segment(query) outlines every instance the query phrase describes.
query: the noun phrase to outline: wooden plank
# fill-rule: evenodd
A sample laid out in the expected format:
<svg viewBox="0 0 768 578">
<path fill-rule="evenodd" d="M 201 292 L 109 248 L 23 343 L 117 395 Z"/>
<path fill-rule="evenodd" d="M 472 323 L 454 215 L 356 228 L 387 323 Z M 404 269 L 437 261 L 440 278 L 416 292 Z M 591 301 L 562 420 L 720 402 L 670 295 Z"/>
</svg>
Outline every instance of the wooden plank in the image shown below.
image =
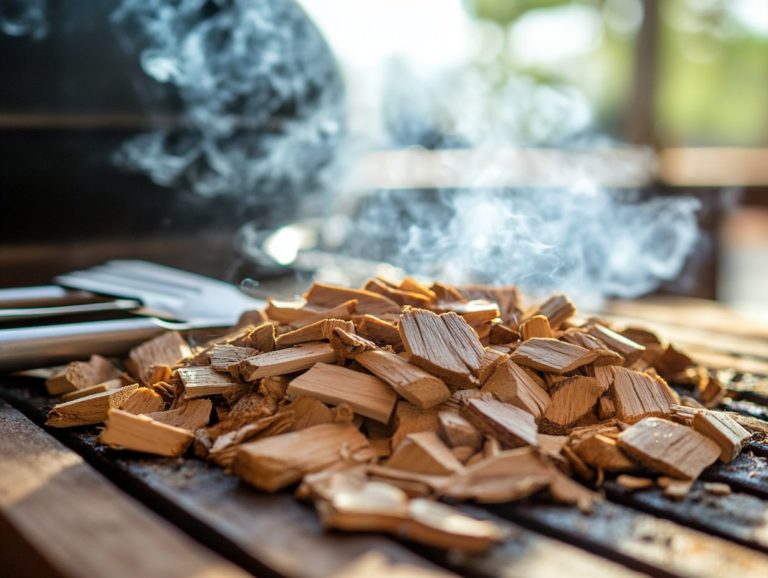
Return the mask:
<svg viewBox="0 0 768 578">
<path fill-rule="evenodd" d="M 187 531 L 251 571 L 300 578 L 321 578 L 337 573 L 368 552 L 380 552 L 392 561 L 434 569 L 434 565 L 397 542 L 377 535 L 332 533 L 324 532 L 311 508 L 287 493 L 265 494 L 253 490 L 222 470 L 199 460 L 135 459 L 97 448 L 94 433 L 68 430 L 62 434 L 63 439 L 133 493 L 137 493 L 158 512 L 179 524 Z M 460 573 L 489 578 L 502 575 L 548 578 L 556 571 L 579 569 L 581 574 L 599 578 L 634 578 L 640 574 L 593 554 L 532 532 L 483 511 L 466 507 L 470 514 L 494 520 L 509 529 L 510 538 L 486 556 L 461 557 L 449 552 L 418 548 L 417 552 Z M 22 387 L 11 387 L 0 383 L 0 394 L 21 406 L 37 421 L 42 421 L 50 401 L 29 388 L 30 380 L 22 380 Z"/>
<path fill-rule="evenodd" d="M 0 400 L 0 518 L 62 576 L 91 578 L 96 576 L 125 577 L 247 576 L 246 573 L 194 541 L 151 512 L 141 504 L 122 493 L 75 454 L 4 402 Z M 1 557 L 5 560 L 12 554 L 6 550 Z M 0 547 L 0 554 L 6 541 L 5 532 Z"/>
</svg>

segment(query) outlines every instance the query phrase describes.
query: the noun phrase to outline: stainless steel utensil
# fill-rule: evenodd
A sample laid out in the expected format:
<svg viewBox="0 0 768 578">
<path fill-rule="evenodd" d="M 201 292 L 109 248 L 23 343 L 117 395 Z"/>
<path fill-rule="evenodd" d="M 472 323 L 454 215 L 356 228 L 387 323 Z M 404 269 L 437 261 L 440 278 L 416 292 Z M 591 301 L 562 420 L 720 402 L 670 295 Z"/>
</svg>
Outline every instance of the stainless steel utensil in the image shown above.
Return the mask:
<svg viewBox="0 0 768 578">
<path fill-rule="evenodd" d="M 54 281 L 65 287 L 102 294 L 138 300 L 146 308 L 167 313 L 178 321 L 168 321 L 153 317 L 65 324 L 0 330 L 0 370 L 20 369 L 50 365 L 87 357 L 92 354 L 119 355 L 141 342 L 168 330 L 186 330 L 233 326 L 243 312 L 264 307 L 264 301 L 249 297 L 230 284 L 203 276 L 144 261 L 132 260 L 116 260 L 96 267 L 59 276 Z"/>
</svg>

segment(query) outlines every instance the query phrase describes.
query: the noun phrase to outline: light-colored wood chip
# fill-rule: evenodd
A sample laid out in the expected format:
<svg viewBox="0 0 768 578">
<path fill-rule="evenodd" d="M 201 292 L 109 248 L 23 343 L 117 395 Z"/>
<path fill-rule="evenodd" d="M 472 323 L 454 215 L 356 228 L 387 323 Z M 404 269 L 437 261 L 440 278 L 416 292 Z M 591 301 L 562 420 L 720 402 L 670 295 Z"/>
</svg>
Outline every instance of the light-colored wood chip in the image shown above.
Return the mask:
<svg viewBox="0 0 768 578">
<path fill-rule="evenodd" d="M 88 361 L 78 361 L 70 363 L 64 368 L 50 376 L 46 381 L 46 388 L 49 395 L 61 395 L 79 390 L 112 380 L 122 378 L 122 372 L 107 359 L 98 355 L 92 355 Z"/>
<path fill-rule="evenodd" d="M 505 363 L 509 360 L 509 356 L 507 353 L 491 347 L 486 347 L 484 353 L 478 377 L 480 385 L 484 385 L 487 381 L 496 370 L 499 365 Z"/>
<path fill-rule="evenodd" d="M 557 388 L 550 397 L 551 401 L 543 416 L 543 424 L 547 430 L 554 430 L 549 433 L 564 433 L 566 429 L 572 426 L 578 421 L 594 411 L 598 399 L 604 391 L 596 379 L 591 377 L 575 376 L 560 381 Z"/>
<path fill-rule="evenodd" d="M 118 409 L 135 414 L 144 414 L 162 411 L 165 407 L 165 403 L 162 397 L 152 389 L 145 387 L 139 387 L 120 405 Z"/>
<path fill-rule="evenodd" d="M 612 384 L 613 397 L 617 418 L 628 423 L 634 423 L 646 417 L 659 417 L 669 415 L 671 411 L 670 397 L 663 391 L 667 386 L 646 374 L 622 367 L 614 366 L 608 366 L 600 369 L 611 373 L 613 377 Z"/>
<path fill-rule="evenodd" d="M 191 366 L 179 368 L 177 372 L 184 386 L 184 399 L 191 399 L 223 394 L 232 389 L 247 387 L 237 381 L 230 375 L 218 372 L 210 367 Z"/>
<path fill-rule="evenodd" d="M 498 439 L 505 448 L 512 448 L 525 445 L 538 445 L 537 434 L 538 430 L 533 416 L 526 411 L 512 405 L 504 403 L 494 399 L 470 399 L 462 409 L 462 415 L 480 431 L 487 435 Z"/>
<path fill-rule="evenodd" d="M 199 428 L 207 426 L 209 422 L 212 408 L 212 402 L 208 399 L 194 399 L 186 402 L 181 406 L 171 410 L 144 414 L 150 418 L 161 423 L 193 432 Z"/>
<path fill-rule="evenodd" d="M 533 375 L 511 360 L 499 365 L 494 373 L 481 388 L 481 392 L 490 394 L 501 401 L 512 404 L 532 414 L 538 422 L 551 405 L 550 395 L 546 392 L 541 381 L 537 380 Z"/>
<path fill-rule="evenodd" d="M 693 419 L 693 428 L 700 433 L 713 441 L 720 447 L 721 451 L 719 458 L 723 463 L 729 463 L 738 456 L 744 444 L 749 438 L 751 434 L 728 415 L 722 412 L 706 410 L 695 413 Z"/>
<path fill-rule="evenodd" d="M 282 348 L 303 343 L 321 341 L 330 339 L 333 329 L 337 327 L 354 334 L 354 324 L 350 321 L 338 319 L 323 319 L 321 320 L 304 326 L 298 329 L 281 334 L 276 340 L 276 347 Z"/>
<path fill-rule="evenodd" d="M 380 346 L 391 346 L 393 347 L 401 345 L 401 337 L 396 325 L 393 324 L 374 316 L 365 314 L 360 320 L 357 325 L 357 333 L 361 336 L 375 343 Z"/>
<path fill-rule="evenodd" d="M 367 351 L 357 355 L 355 360 L 380 379 L 389 384 L 396 393 L 416 406 L 423 409 L 429 408 L 447 401 L 450 397 L 450 391 L 443 381 L 417 366 L 413 365 L 397 355 L 389 352 L 379 350 L 377 351 Z"/>
<path fill-rule="evenodd" d="M 614 365 L 624 365 L 625 359 L 617 352 L 607 348 L 607 345 L 581 328 L 570 328 L 565 332 L 561 338 L 563 341 L 586 348 L 596 353 L 596 357 L 593 363 L 595 366 Z"/>
<path fill-rule="evenodd" d="M 447 475 L 461 470 L 463 466 L 460 462 L 434 432 L 421 432 L 408 435 L 395 450 L 385 465 L 390 468 L 410 471 L 427 475 Z"/>
<path fill-rule="evenodd" d="M 522 323 L 519 328 L 520 333 L 523 340 L 527 340 L 535 337 L 542 338 L 551 338 L 554 336 L 547 317 L 543 315 L 535 315 Z"/>
<path fill-rule="evenodd" d="M 478 378 L 484 353 L 484 349 L 475 332 L 460 316 L 452 312 L 438 315 L 426 310 L 406 308 L 400 318 L 399 329 L 402 341 L 410 357 L 410 362 L 443 379 L 447 384 L 457 387 L 475 387 L 478 383 Z"/>
<path fill-rule="evenodd" d="M 301 319 L 290 324 L 288 328 L 294 330 L 305 326 L 310 325 L 322 320 L 331 319 L 338 319 L 347 321 L 352 319 L 358 312 L 357 308 L 358 302 L 356 299 L 351 299 L 329 309 L 321 309 L 309 316 Z"/>
<path fill-rule="evenodd" d="M 398 314 L 402 308 L 398 304 L 384 296 L 362 289 L 353 289 L 320 283 L 314 283 L 304 296 L 308 304 L 318 307 L 331 308 L 352 300 L 357 300 L 356 311 L 359 313 L 379 316 L 383 314 Z"/>
<path fill-rule="evenodd" d="M 437 431 L 439 426 L 439 413 L 445 409 L 445 404 L 433 407 L 425 410 L 421 409 L 406 401 L 398 401 L 395 409 L 394 422 L 395 428 L 392 437 L 392 447 L 396 448 L 408 434 L 423 431 Z"/>
<path fill-rule="evenodd" d="M 179 361 L 192 354 L 191 349 L 179 332 L 172 331 L 160 335 L 136 347 L 130 351 L 125 365 L 132 375 L 145 385 L 152 385 L 151 379 L 154 366 L 175 366 Z"/>
<path fill-rule="evenodd" d="M 531 338 L 520 345 L 509 355 L 512 361 L 524 366 L 559 375 L 567 373 L 592 362 L 596 356 L 595 352 L 586 349 L 582 347 L 554 339 L 540 338 Z"/>
<path fill-rule="evenodd" d="M 339 327 L 335 327 L 331 332 L 329 342 L 331 347 L 339 360 L 354 359 L 360 354 L 367 351 L 372 351 L 377 348 L 376 344 L 352 332 L 347 331 Z"/>
<path fill-rule="evenodd" d="M 298 431 L 278 435 L 243 444 L 238 448 L 233 464 L 233 472 L 246 482 L 260 489 L 272 492 L 299 481 L 305 474 L 345 464 L 364 463 L 376 459 L 375 452 L 364 435 L 355 426 L 348 424 L 323 424 Z"/>
<path fill-rule="evenodd" d="M 98 393 L 116 390 L 126 385 L 122 378 L 117 378 L 111 380 L 63 394 L 60 398 L 62 402 L 70 401 Z"/>
<path fill-rule="evenodd" d="M 169 457 L 177 457 L 183 454 L 194 438 L 189 431 L 156 421 L 145 415 L 139 415 L 126 411 L 113 409 L 109 410 L 105 428 L 99 438 L 100 442 L 114 449 L 123 449 Z"/>
<path fill-rule="evenodd" d="M 241 361 L 258 353 L 257 349 L 250 347 L 240 347 L 232 345 L 215 345 L 209 352 L 210 365 L 212 369 L 222 373 L 228 373 L 238 365 Z"/>
<path fill-rule="evenodd" d="M 633 491 L 638 490 L 647 489 L 654 486 L 654 480 L 650 478 L 641 477 L 622 474 L 616 478 L 617 483 L 626 489 Z"/>
<path fill-rule="evenodd" d="M 573 449 L 577 456 L 586 464 L 594 468 L 598 468 L 606 472 L 630 472 L 638 470 L 637 464 L 628 457 L 619 447 L 615 439 L 601 434 L 597 434 L 582 439 L 573 445 Z"/>
<path fill-rule="evenodd" d="M 381 295 L 402 306 L 406 305 L 424 308 L 429 307 L 433 300 L 429 296 L 425 295 L 420 292 L 413 292 L 397 287 L 391 285 L 380 279 L 369 279 L 364 286 L 365 290 Z"/>
<path fill-rule="evenodd" d="M 547 318 L 552 329 L 557 329 L 571 317 L 575 314 L 576 310 L 572 302 L 563 294 L 550 296 L 546 301 L 530 310 L 524 315 L 524 319 L 528 319 L 537 315 L 541 315 Z"/>
<path fill-rule="evenodd" d="M 615 406 L 612 398 L 608 395 L 604 395 L 599 399 L 598 410 L 598 416 L 601 421 L 607 420 L 615 416 L 616 414 Z"/>
<path fill-rule="evenodd" d="M 662 476 L 657 479 L 657 483 L 663 490 L 664 495 L 669 498 L 675 500 L 682 500 L 687 497 L 693 485 L 694 480 L 686 480 L 676 479 L 665 476 Z"/>
<path fill-rule="evenodd" d="M 478 451 L 481 447 L 483 442 L 483 435 L 468 421 L 457 413 L 443 411 L 438 414 L 439 426 L 439 433 L 444 440 L 452 447 L 468 447 L 474 451 Z"/>
<path fill-rule="evenodd" d="M 55 405 L 48 415 L 46 425 L 53 427 L 68 427 L 97 424 L 105 421 L 109 410 L 116 409 L 135 392 L 139 386 L 135 384 L 118 389 L 95 394 L 71 401 Z"/>
<path fill-rule="evenodd" d="M 635 342 L 628 338 L 600 324 L 594 324 L 589 329 L 589 333 L 605 344 L 607 348 L 620 354 L 624 359 L 624 365 L 628 367 L 631 366 L 642 357 L 645 351 L 645 346 Z"/>
<path fill-rule="evenodd" d="M 383 423 L 388 422 L 397 401 L 397 396 L 391 387 L 375 376 L 335 365 L 317 363 L 308 371 L 291 381 L 287 391 L 289 395 L 305 395 L 333 405 L 347 403 L 355 413 Z"/>
<path fill-rule="evenodd" d="M 650 417 L 640 421 L 621 433 L 618 438 L 618 446 L 632 458 L 652 470 L 678 479 L 696 479 L 706 467 L 715 462 L 720 454 L 720 448 L 716 443 L 688 427 L 658 418 Z"/>
<path fill-rule="evenodd" d="M 336 361 L 336 354 L 327 342 L 301 344 L 288 348 L 259 354 L 242 361 L 239 365 L 239 373 L 244 381 L 252 382 L 265 377 L 288 374 L 306 370 L 318 363 L 331 363 Z"/>
</svg>

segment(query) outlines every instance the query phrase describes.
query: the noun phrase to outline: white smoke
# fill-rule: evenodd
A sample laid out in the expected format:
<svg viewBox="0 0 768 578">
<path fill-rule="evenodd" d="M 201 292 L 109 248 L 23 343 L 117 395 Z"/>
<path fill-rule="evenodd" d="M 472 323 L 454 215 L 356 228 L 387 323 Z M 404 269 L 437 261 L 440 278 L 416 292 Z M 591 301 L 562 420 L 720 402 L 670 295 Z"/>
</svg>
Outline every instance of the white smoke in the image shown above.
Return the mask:
<svg viewBox="0 0 768 578">
<path fill-rule="evenodd" d="M 28 37 L 33 40 L 41 40 L 48 35 L 48 20 L 47 16 L 48 8 L 46 0 L 0 0 L 0 31 L 10 36 L 23 37 Z"/>
<path fill-rule="evenodd" d="M 283 0 L 122 0 L 112 16 L 128 47 L 136 52 L 147 75 L 180 103 L 181 115 L 174 128 L 162 128 L 128 142 L 121 151 L 120 162 L 147 174 L 158 184 L 185 187 L 204 197 L 239 195 L 245 201 L 289 208 L 296 195 L 318 188 L 318 173 L 328 164 L 343 129 L 343 97 L 340 77 L 325 42 L 296 4 Z"/>
</svg>

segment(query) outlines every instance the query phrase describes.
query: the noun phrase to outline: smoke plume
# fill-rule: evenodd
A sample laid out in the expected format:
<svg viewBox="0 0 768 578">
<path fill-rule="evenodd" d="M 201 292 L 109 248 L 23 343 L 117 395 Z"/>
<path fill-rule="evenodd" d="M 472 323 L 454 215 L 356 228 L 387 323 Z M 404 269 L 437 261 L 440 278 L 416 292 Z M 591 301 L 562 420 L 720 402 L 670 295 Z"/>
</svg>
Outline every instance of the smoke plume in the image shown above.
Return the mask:
<svg viewBox="0 0 768 578">
<path fill-rule="evenodd" d="M 48 23 L 47 16 L 48 8 L 46 0 L 0 0 L 0 31 L 10 36 L 27 37 L 33 40 L 40 40 L 46 37 L 48 33 Z"/>
</svg>

